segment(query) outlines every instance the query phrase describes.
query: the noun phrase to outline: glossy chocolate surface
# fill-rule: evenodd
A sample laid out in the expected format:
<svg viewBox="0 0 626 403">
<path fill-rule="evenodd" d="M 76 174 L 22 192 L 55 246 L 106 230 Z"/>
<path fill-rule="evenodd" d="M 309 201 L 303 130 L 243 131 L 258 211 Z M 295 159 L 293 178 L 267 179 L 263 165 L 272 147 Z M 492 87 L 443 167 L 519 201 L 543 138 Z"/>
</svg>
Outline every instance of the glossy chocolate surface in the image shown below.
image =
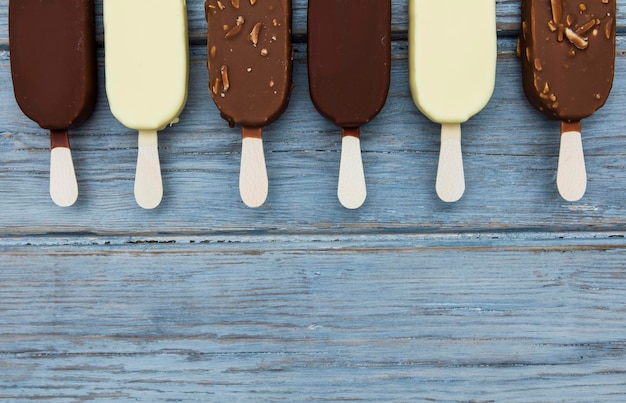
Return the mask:
<svg viewBox="0 0 626 403">
<path fill-rule="evenodd" d="M 62 132 L 77 126 L 89 117 L 95 104 L 97 88 L 96 63 L 96 53 L 93 0 L 14 0 L 9 2 L 9 31 L 11 68 L 15 97 L 22 111 L 43 128 Z"/>
<path fill-rule="evenodd" d="M 263 127 L 279 117 L 287 106 L 292 86 L 291 6 L 291 0 L 208 0 L 204 3 L 208 25 L 208 49 L 209 90 L 216 105 L 225 119 L 232 125 L 237 124 L 247 127 Z"/>
<path fill-rule="evenodd" d="M 358 127 L 368 122 L 384 107 L 390 82 L 391 26 L 391 2 L 387 0 L 310 0 L 308 4 L 308 64 L 310 93 L 312 101 L 320 113 L 341 127 Z"/>
<path fill-rule="evenodd" d="M 522 0 L 522 25 L 519 45 L 519 52 L 522 62 L 523 84 L 525 93 L 531 104 L 551 118 L 567 122 L 575 122 L 591 115 L 605 103 L 611 90 L 614 72 L 615 46 L 615 22 L 616 0 Z"/>
</svg>

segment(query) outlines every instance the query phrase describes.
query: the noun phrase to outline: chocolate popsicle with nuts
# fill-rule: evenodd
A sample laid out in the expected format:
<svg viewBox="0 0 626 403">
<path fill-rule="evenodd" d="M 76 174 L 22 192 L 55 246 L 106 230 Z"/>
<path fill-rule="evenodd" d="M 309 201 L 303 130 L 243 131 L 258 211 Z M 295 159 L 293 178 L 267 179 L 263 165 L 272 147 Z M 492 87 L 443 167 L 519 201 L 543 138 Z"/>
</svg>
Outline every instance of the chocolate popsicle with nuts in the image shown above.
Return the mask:
<svg viewBox="0 0 626 403">
<path fill-rule="evenodd" d="M 57 205 L 64 207 L 73 205 L 79 195 L 70 148 L 68 130 L 77 127 L 89 117 L 95 105 L 97 89 L 94 12 L 93 0 L 21 0 L 9 2 L 9 30 L 11 70 L 16 101 L 24 114 L 51 133 L 50 196 Z"/>
<path fill-rule="evenodd" d="M 360 207 L 366 199 L 366 188 L 360 149 L 360 127 L 368 122 L 378 114 L 385 104 L 390 82 L 391 28 L 391 2 L 387 0 L 311 0 L 308 4 L 308 62 L 310 95 L 315 106 L 320 113 L 342 129 L 342 151 L 338 187 L 338 197 L 343 206 L 352 209 Z"/>
<path fill-rule="evenodd" d="M 557 175 L 557 186 L 562 197 L 569 201 L 576 201 L 583 197 L 586 189 L 586 173 L 581 136 L 581 120 L 591 115 L 605 103 L 611 90 L 614 72 L 615 46 L 615 30 L 616 0 L 577 1 L 567 0 L 522 0 L 522 22 L 518 52 L 522 62 L 523 86 L 526 96 L 532 105 L 550 118 L 561 121 L 561 143 Z"/>
<path fill-rule="evenodd" d="M 267 197 L 268 183 L 262 141 L 262 129 L 277 119 L 287 107 L 292 86 L 291 0 L 207 0 L 204 5 L 208 24 L 208 53 L 209 91 L 223 118 L 228 121 L 230 126 L 242 125 L 242 151 L 239 186 L 242 200 L 248 207 L 260 207 Z"/>
</svg>

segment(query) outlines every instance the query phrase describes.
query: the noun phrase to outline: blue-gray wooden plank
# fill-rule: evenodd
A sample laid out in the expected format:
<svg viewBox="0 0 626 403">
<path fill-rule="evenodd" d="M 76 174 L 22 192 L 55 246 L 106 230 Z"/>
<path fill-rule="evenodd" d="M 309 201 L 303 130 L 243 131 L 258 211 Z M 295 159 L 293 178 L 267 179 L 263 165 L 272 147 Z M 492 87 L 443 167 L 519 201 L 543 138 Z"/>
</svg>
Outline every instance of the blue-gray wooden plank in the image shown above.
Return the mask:
<svg viewBox="0 0 626 403">
<path fill-rule="evenodd" d="M 394 253 L 388 248 L 362 248 L 367 242 L 336 250 L 344 242 L 301 242 L 301 250 L 263 250 L 248 245 L 241 248 L 224 248 L 222 244 L 148 245 L 19 248 L 9 253 L 15 267 L 3 266 L 0 287 L 0 397 L 9 401 L 109 401 L 117 399 L 145 401 L 422 401 L 617 402 L 626 400 L 626 280 L 623 263 L 626 250 L 589 239 L 584 250 L 566 241 L 547 241 L 544 249 L 501 248 L 479 240 L 441 247 L 409 248 Z"/>
</svg>

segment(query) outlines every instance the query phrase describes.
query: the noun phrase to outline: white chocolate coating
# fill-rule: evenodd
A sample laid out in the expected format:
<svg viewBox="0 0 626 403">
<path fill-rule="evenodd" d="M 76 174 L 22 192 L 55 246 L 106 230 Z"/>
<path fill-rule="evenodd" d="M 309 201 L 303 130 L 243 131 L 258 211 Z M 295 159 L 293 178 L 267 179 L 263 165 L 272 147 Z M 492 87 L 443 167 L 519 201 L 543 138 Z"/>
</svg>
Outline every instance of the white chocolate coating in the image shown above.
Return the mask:
<svg viewBox="0 0 626 403">
<path fill-rule="evenodd" d="M 481 111 L 491 98 L 495 85 L 497 46 L 496 19 L 496 0 L 411 0 L 409 10 L 410 25 L 409 38 L 410 87 L 414 101 L 421 112 L 434 122 L 443 123 L 462 123 Z"/>
<path fill-rule="evenodd" d="M 106 90 L 112 114 L 125 126 L 138 130 L 159 130 L 176 121 L 186 102 L 188 77 L 188 40 L 186 7 L 185 0 L 104 0 Z"/>
</svg>

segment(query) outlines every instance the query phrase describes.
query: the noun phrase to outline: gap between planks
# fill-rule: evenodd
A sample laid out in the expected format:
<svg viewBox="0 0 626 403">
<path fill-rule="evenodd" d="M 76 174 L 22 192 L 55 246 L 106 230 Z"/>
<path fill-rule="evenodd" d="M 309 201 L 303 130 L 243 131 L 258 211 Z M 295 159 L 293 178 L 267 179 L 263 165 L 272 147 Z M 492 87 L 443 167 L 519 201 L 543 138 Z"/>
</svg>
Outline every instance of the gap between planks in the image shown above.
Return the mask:
<svg viewBox="0 0 626 403">
<path fill-rule="evenodd" d="M 341 253 L 386 251 L 396 253 L 422 251 L 448 251 L 471 252 L 496 251 L 550 252 L 620 250 L 626 249 L 626 232 L 609 231 L 605 232 L 569 232 L 555 233 L 533 232 L 501 232 L 431 233 L 427 234 L 415 233 L 298 234 L 203 234 L 143 236 L 135 234 L 131 236 L 53 235 L 22 237 L 0 237 L 0 255 L 15 256 L 36 254 L 67 255 L 103 255 L 132 253 L 159 254 L 174 254 L 178 253 L 243 255 L 281 251 L 295 253 L 308 253 L 326 251 Z M 143 246 L 143 251 L 136 251 L 137 246 Z"/>
</svg>

